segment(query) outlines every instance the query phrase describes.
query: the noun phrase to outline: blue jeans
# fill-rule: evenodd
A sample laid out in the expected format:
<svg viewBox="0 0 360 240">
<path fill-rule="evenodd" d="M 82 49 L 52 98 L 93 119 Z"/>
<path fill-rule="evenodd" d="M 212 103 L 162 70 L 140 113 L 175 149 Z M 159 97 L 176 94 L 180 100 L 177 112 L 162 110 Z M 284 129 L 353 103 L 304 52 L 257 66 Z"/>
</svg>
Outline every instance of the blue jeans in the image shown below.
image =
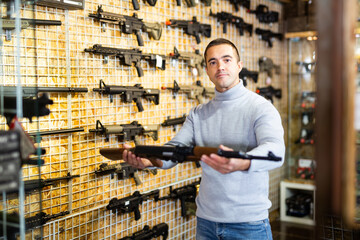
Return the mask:
<svg viewBox="0 0 360 240">
<path fill-rule="evenodd" d="M 248 240 L 272 240 L 272 234 L 270 224 L 268 219 L 257 221 L 252 222 L 236 223 L 221 223 L 209 221 L 201 218 L 197 217 L 196 240 L 241 240 L 239 239 Z"/>
</svg>

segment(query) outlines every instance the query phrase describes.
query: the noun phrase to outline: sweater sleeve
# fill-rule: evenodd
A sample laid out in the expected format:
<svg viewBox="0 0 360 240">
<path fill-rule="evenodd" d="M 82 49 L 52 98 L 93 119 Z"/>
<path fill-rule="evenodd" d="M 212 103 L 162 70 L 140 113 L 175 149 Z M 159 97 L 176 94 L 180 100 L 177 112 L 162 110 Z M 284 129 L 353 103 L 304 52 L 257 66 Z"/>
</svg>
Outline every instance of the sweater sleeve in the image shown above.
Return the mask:
<svg viewBox="0 0 360 240">
<path fill-rule="evenodd" d="M 193 121 L 194 113 L 194 109 L 191 109 L 183 125 L 174 138 L 173 138 L 168 142 L 164 145 L 184 146 L 191 146 L 195 145 L 194 136 L 194 128 Z M 163 164 L 162 169 L 168 169 L 173 167 L 178 163 L 175 163 L 171 161 L 167 161 L 163 160 Z"/>
<path fill-rule="evenodd" d="M 274 169 L 280 167 L 284 162 L 285 153 L 284 134 L 284 130 L 281 121 L 280 115 L 274 106 L 270 102 L 266 101 L 258 105 L 258 107 L 254 108 L 253 116 L 254 122 L 254 130 L 256 138 L 257 143 L 257 147 L 254 148 L 247 153 L 251 155 L 260 155 L 264 156 L 268 154 L 269 151 L 271 151 L 277 156 L 281 157 L 283 159 L 280 161 L 276 161 L 260 160 L 252 159 L 250 167 L 248 171 L 266 171 Z"/>
</svg>

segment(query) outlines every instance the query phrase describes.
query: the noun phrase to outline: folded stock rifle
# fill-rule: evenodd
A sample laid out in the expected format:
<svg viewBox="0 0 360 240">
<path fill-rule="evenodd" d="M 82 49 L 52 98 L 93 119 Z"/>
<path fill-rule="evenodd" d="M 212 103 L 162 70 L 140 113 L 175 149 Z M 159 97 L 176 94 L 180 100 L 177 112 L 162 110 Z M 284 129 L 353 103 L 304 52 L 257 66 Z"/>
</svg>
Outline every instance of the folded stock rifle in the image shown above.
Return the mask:
<svg viewBox="0 0 360 240">
<path fill-rule="evenodd" d="M 275 156 L 270 150 L 267 156 L 258 156 L 250 155 L 240 151 L 227 151 L 220 149 L 212 147 L 201 147 L 197 146 L 193 147 L 175 146 L 166 146 L 144 145 L 138 145 L 133 148 L 128 149 L 132 152 L 137 156 L 150 159 L 154 159 L 169 160 L 174 162 L 195 161 L 200 161 L 200 159 L 203 154 L 208 155 L 214 153 L 224 157 L 231 158 L 251 159 L 260 160 L 281 161 L 283 158 Z M 111 160 L 121 160 L 123 151 L 127 149 L 124 148 L 100 148 L 100 154 L 105 157 Z"/>
<path fill-rule="evenodd" d="M 168 26 L 181 28 L 183 29 L 185 34 L 190 35 L 195 37 L 198 45 L 201 41 L 200 38 L 200 34 L 206 36 L 204 37 L 210 38 L 211 36 L 211 25 L 209 24 L 203 24 L 197 21 L 196 17 L 194 16 L 192 20 L 183 20 L 171 19 L 165 23 Z"/>
<path fill-rule="evenodd" d="M 106 85 L 103 80 L 100 80 L 99 88 L 93 88 L 93 92 L 98 92 L 104 94 L 109 94 L 110 96 L 110 102 L 114 101 L 113 100 L 113 95 L 117 95 L 116 94 L 120 95 L 123 102 L 130 103 L 133 101 L 135 102 L 139 112 L 145 111 L 144 110 L 143 106 L 140 98 L 144 98 L 150 101 L 154 102 L 155 106 L 159 104 L 159 97 L 160 91 L 159 89 L 143 88 L 140 84 L 136 84 L 133 86 L 126 86 L 110 85 Z"/>
<path fill-rule="evenodd" d="M 138 138 L 140 135 L 147 136 L 151 137 L 154 141 L 158 141 L 158 131 L 160 127 L 160 124 L 141 125 L 136 121 L 131 122 L 130 124 L 108 125 L 104 125 L 99 121 L 101 120 L 97 120 L 95 129 L 90 129 L 89 132 L 94 132 L 98 134 L 102 134 L 105 135 L 107 142 L 109 139 L 109 134 L 113 134 L 117 135 L 120 141 L 134 141 L 136 145 L 137 143 L 138 145 Z"/>
<path fill-rule="evenodd" d="M 95 13 L 89 14 L 89 16 L 99 21 L 102 24 L 103 32 L 105 28 L 105 23 L 109 23 L 118 24 L 122 33 L 129 34 L 135 33 L 139 46 L 144 46 L 144 42 L 141 33 L 146 31 L 152 39 L 159 40 L 161 36 L 162 32 L 162 27 L 160 23 L 148 23 L 139 18 L 135 12 L 133 16 L 129 16 L 108 12 L 103 11 L 101 4 Z M 133 0 L 133 3 L 138 1 L 137 0 Z"/>
<path fill-rule="evenodd" d="M 118 48 L 104 47 L 99 44 L 94 44 L 92 48 L 84 49 L 85 52 L 87 52 L 98 55 L 104 55 L 104 62 L 107 63 L 109 56 L 113 56 L 117 57 L 120 61 L 120 65 L 130 66 L 134 65 L 137 71 L 139 77 L 143 77 L 143 70 L 140 65 L 141 60 L 145 60 L 149 62 L 149 65 L 162 70 L 165 70 L 166 62 L 166 56 L 161 55 L 157 54 L 152 54 L 142 53 L 142 51 L 138 49 L 122 49 Z"/>
</svg>

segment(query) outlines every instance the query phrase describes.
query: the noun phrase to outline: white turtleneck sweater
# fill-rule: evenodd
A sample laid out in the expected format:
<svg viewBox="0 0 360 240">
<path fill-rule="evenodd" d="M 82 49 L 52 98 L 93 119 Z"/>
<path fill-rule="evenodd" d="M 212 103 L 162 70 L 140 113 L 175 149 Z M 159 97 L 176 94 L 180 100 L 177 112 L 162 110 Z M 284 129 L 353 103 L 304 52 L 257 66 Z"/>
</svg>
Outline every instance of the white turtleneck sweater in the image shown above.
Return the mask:
<svg viewBox="0 0 360 240">
<path fill-rule="evenodd" d="M 166 144 L 173 145 L 217 147 L 222 144 L 237 151 L 243 151 L 252 155 L 267 155 L 270 150 L 277 156 L 281 156 L 283 160 L 279 162 L 259 160 L 251 160 L 250 168 L 246 171 L 238 171 L 227 174 L 222 174 L 202 162 L 202 177 L 198 196 L 196 200 L 197 206 L 197 216 L 211 221 L 231 223 L 256 221 L 268 218 L 268 213 L 271 203 L 268 197 L 269 187 L 268 171 L 281 166 L 284 160 L 285 148 L 283 136 L 284 133 L 279 113 L 271 103 L 259 95 L 245 88 L 241 82 L 223 93 L 215 91 L 215 97 L 207 103 L 199 105 L 191 110 L 183 126 L 173 139 Z M 177 165 L 170 161 L 163 161 L 163 170 Z"/>
</svg>

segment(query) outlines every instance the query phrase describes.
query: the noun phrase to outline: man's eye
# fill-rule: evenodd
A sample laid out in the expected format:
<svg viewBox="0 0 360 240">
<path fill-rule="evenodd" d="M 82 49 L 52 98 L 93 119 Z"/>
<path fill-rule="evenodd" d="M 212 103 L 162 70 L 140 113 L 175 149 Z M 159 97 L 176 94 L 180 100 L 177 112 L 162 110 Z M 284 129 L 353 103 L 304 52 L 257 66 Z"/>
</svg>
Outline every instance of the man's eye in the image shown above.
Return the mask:
<svg viewBox="0 0 360 240">
<path fill-rule="evenodd" d="M 230 60 L 232 59 L 226 59 L 223 61 L 228 62 L 232 61 Z"/>
<path fill-rule="evenodd" d="M 215 62 L 209 62 L 210 65 L 215 65 Z"/>
</svg>

